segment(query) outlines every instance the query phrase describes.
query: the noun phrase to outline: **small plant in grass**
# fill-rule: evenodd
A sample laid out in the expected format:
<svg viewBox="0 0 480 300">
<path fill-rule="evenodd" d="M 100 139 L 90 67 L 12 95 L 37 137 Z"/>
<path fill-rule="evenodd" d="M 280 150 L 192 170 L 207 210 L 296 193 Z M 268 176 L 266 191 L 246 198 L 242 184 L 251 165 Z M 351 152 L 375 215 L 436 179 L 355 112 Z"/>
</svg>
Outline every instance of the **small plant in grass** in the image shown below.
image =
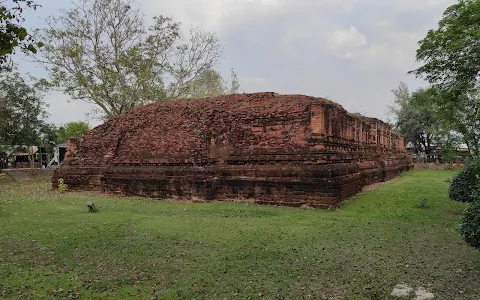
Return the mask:
<svg viewBox="0 0 480 300">
<path fill-rule="evenodd" d="M 449 195 L 450 199 L 460 202 L 474 202 L 474 195 L 475 191 L 479 188 L 480 184 L 480 159 L 477 157 L 475 157 L 459 172 L 453 179 L 450 185 L 449 191 Z"/>
<path fill-rule="evenodd" d="M 480 200 L 478 197 L 477 200 L 473 202 L 470 206 L 465 209 L 461 223 L 459 227 L 463 238 L 470 246 L 479 250 L 480 250 Z"/>
<path fill-rule="evenodd" d="M 65 184 L 63 179 L 59 179 L 59 183 L 58 188 L 59 186 L 59 191 L 60 193 L 64 193 L 66 192 L 68 187 L 67 184 Z"/>
</svg>

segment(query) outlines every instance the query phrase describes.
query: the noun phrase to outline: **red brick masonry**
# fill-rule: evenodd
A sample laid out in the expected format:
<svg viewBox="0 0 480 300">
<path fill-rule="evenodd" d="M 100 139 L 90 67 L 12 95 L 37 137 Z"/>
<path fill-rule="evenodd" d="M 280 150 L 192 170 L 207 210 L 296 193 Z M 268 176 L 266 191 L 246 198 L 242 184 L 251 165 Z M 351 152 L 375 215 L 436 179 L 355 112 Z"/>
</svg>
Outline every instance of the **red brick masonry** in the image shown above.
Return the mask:
<svg viewBox="0 0 480 300">
<path fill-rule="evenodd" d="M 405 150 L 403 137 L 391 130 L 389 125 L 379 120 L 348 113 L 339 105 L 329 100 L 299 95 L 280 95 L 272 93 L 256 93 L 224 96 L 212 99 L 182 100 L 155 103 L 143 106 L 93 129 L 84 135 L 81 141 L 69 141 L 67 157 L 52 179 L 52 184 L 55 189 L 59 178 L 63 178 L 70 190 L 95 190 L 126 195 L 135 195 L 160 198 L 199 200 L 248 200 L 256 203 L 295 206 L 307 205 L 315 207 L 336 207 L 340 201 L 360 191 L 366 185 L 390 179 L 414 167 Z"/>
</svg>

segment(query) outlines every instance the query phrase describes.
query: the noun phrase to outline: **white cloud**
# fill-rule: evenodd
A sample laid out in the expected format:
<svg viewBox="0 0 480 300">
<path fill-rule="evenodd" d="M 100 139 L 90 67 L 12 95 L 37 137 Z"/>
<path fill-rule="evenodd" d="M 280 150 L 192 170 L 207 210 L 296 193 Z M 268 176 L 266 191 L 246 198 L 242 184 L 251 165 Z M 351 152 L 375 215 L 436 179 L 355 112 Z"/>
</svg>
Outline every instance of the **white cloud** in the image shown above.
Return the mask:
<svg viewBox="0 0 480 300">
<path fill-rule="evenodd" d="M 344 28 L 334 30 L 329 36 L 330 44 L 335 55 L 341 58 L 353 59 L 358 56 L 358 51 L 362 48 L 367 45 L 367 40 L 365 36 L 359 32 L 355 26 L 350 26 L 350 29 L 342 29 Z"/>
<path fill-rule="evenodd" d="M 87 121 L 92 126 L 96 126 L 100 124 L 98 120 L 88 117 L 88 113 L 89 115 L 95 107 L 94 105 L 80 100 L 70 100 L 70 97 L 62 93 L 58 92 L 53 92 L 45 96 L 44 100 L 48 106 L 48 111 L 50 115 L 48 121 L 54 123 L 58 125 L 65 124 L 69 122 L 80 121 Z"/>
<path fill-rule="evenodd" d="M 377 36 L 381 36 L 382 38 L 371 44 L 365 49 L 359 61 L 360 65 L 364 68 L 380 68 L 383 66 L 389 67 L 389 68 L 398 72 L 406 72 L 414 68 L 415 68 L 415 53 L 417 46 L 417 42 L 424 36 L 419 32 L 415 32 L 403 30 L 395 24 L 388 22 L 383 22 L 377 24 L 372 27 L 372 31 L 374 31 Z"/>
<path fill-rule="evenodd" d="M 332 33 L 332 41 L 335 46 L 341 48 L 349 48 L 353 47 L 355 48 L 360 47 L 367 44 L 367 40 L 365 36 L 359 32 L 355 26 L 351 26 L 348 30 L 344 29 L 340 29 L 336 30 Z"/>
<path fill-rule="evenodd" d="M 447 7 L 457 2 L 458 1 L 452 0 L 424 0 L 420 1 L 416 0 L 403 0 L 401 1 L 392 1 L 392 8 L 394 8 L 398 11 L 409 12 L 437 12 L 443 10 Z"/>
<path fill-rule="evenodd" d="M 239 77 L 239 80 L 242 85 L 242 87 L 249 87 L 247 88 L 249 89 L 244 91 L 248 93 L 251 92 L 270 91 L 274 91 L 272 88 L 273 86 L 269 80 L 263 77 Z"/>
<path fill-rule="evenodd" d="M 238 20 L 237 16 L 240 16 L 242 20 L 248 16 L 248 12 L 254 11 L 259 14 L 264 11 L 268 11 L 272 12 L 275 8 L 281 6 L 281 0 L 177 0 L 173 1 L 169 0 L 145 0 L 139 1 L 146 16 L 150 18 L 159 14 L 170 16 L 175 20 L 181 22 L 187 26 L 199 26 L 206 30 L 213 31 L 219 33 L 228 28 L 230 24 L 235 24 Z"/>
<path fill-rule="evenodd" d="M 238 74 L 242 88 L 247 92 L 262 91 L 273 91 L 283 93 L 297 93 L 315 96 L 328 96 L 343 105 L 346 109 L 360 111 L 372 116 L 386 118 L 386 108 L 392 98 L 390 90 L 396 87 L 400 81 L 407 81 L 412 89 L 424 83 L 405 74 L 415 67 L 415 52 L 418 40 L 425 36 L 428 29 L 435 27 L 444 10 L 456 0 L 271 0 L 136 0 L 148 20 L 155 15 L 171 16 L 175 21 L 181 21 L 187 30 L 191 24 L 216 33 L 226 50 L 224 62 L 220 67 L 228 77 L 228 71 L 232 66 Z M 67 96 L 53 95 L 49 98 L 51 119 L 58 123 L 85 118 L 84 114 L 90 111 L 91 106 L 82 102 L 66 102 Z"/>
<path fill-rule="evenodd" d="M 207 30 L 211 30 L 219 33 L 223 33 L 233 26 L 237 26 L 256 19 L 256 18 L 269 17 L 276 15 L 281 16 L 286 14 L 312 11 L 313 10 L 323 10 L 317 17 L 321 18 L 330 11 L 345 12 L 351 11 L 355 6 L 369 0 L 258 0 L 151 0 L 138 0 L 144 12 L 149 18 L 155 15 L 161 14 L 170 16 L 188 26 L 192 25 L 199 26 Z M 300 16 L 299 21 L 303 20 Z"/>
<path fill-rule="evenodd" d="M 390 90 L 396 87 L 400 81 L 407 81 L 416 86 L 424 84 L 405 74 L 415 67 L 415 51 L 419 40 L 435 25 L 445 8 L 456 0 L 428 0 L 424 1 L 408 0 L 279 0 L 273 1 L 251 0 L 200 0 L 196 1 L 180 0 L 175 1 L 159 0 L 152 5 L 179 17 L 186 24 L 192 23 L 217 32 L 227 50 L 224 65 L 235 68 L 239 74 L 242 86 L 247 91 L 273 90 L 279 92 L 309 94 L 315 96 L 329 96 L 349 109 L 360 111 L 376 117 L 386 118 L 387 105 L 392 98 Z M 143 0 L 150 3 L 154 0 Z"/>
</svg>

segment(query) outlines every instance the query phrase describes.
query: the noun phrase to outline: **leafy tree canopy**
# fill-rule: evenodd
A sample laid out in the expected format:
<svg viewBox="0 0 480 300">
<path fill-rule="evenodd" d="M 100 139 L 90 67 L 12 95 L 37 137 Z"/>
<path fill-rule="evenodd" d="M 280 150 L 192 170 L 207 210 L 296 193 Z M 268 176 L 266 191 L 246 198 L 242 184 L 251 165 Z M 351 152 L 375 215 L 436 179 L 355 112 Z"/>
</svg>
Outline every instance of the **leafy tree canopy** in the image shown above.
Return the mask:
<svg viewBox="0 0 480 300">
<path fill-rule="evenodd" d="M 461 133 L 468 146 L 474 154 L 478 154 L 480 150 L 480 117 L 479 82 L 478 77 L 480 69 L 480 0 L 461 0 L 447 8 L 438 24 L 438 28 L 430 30 L 424 39 L 419 42 L 419 47 L 416 54 L 417 61 L 423 64 L 419 68 L 410 72 L 419 77 L 425 78 L 432 86 L 432 91 L 437 95 L 431 99 L 437 107 L 438 116 L 453 129 Z"/>
<path fill-rule="evenodd" d="M 60 143 L 65 143 L 67 139 L 80 137 L 83 134 L 89 130 L 89 125 L 87 122 L 79 121 L 77 122 L 70 122 L 68 123 L 64 126 L 60 126 L 57 130 L 57 142 Z"/>
<path fill-rule="evenodd" d="M 23 146 L 30 150 L 32 146 L 40 146 L 49 134 L 49 125 L 44 121 L 48 115 L 46 111 L 46 105 L 42 100 L 42 96 L 30 85 L 25 80 L 17 71 L 0 73 L 0 145 Z M 33 160 L 32 154 L 30 159 Z"/>
<path fill-rule="evenodd" d="M 239 92 L 240 86 L 238 81 L 237 74 L 231 69 L 231 79 L 230 86 L 222 76 L 215 70 L 210 69 L 204 71 L 196 78 L 189 83 L 188 88 L 187 96 L 194 99 L 198 98 L 213 97 L 223 95 L 231 94 L 235 94 Z"/>
<path fill-rule="evenodd" d="M 10 69 L 13 67 L 9 62 L 9 56 L 15 53 L 15 49 L 19 46 L 24 53 L 37 53 L 37 49 L 43 46 L 42 42 L 35 43 L 34 38 L 28 33 L 26 28 L 21 25 L 24 20 L 22 15 L 25 8 L 37 9 L 38 5 L 29 0 L 5 0 L 0 2 L 0 70 Z"/>
<path fill-rule="evenodd" d="M 395 117 L 395 127 L 405 138 L 405 142 L 413 145 L 417 154 L 422 153 L 428 154 L 438 146 L 440 131 L 440 125 L 436 117 L 433 109 L 426 104 L 432 96 L 431 91 L 427 89 L 419 89 L 411 93 L 406 84 L 401 83 L 398 88 L 392 91 L 395 97 L 394 106 L 390 108 Z"/>
<path fill-rule="evenodd" d="M 182 34 L 179 23 L 167 17 L 161 16 L 154 17 L 152 26 L 147 27 L 143 16 L 130 0 L 79 0 L 73 9 L 65 11 L 60 15 L 49 19 L 47 28 L 39 31 L 36 36 L 45 43 L 42 53 L 36 59 L 46 67 L 50 75 L 50 79 L 41 81 L 45 87 L 58 89 L 67 93 L 74 99 L 81 99 L 96 104 L 102 117 L 107 119 L 124 113 L 136 107 L 150 102 L 189 97 L 195 93 L 202 93 L 200 86 L 206 77 L 210 83 L 212 71 L 222 57 L 222 48 L 215 34 L 203 31 L 198 28 L 192 28 L 186 35 Z M 218 78 L 215 83 L 211 83 L 208 89 L 220 90 Z"/>
</svg>

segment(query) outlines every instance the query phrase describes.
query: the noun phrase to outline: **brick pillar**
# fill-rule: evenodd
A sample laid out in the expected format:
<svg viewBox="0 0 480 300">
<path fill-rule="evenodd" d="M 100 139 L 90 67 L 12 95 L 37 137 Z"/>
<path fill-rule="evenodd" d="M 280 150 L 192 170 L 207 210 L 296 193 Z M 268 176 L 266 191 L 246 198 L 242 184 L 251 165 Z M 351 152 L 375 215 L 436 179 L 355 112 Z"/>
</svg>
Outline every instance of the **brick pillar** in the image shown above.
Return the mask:
<svg viewBox="0 0 480 300">
<path fill-rule="evenodd" d="M 311 125 L 310 123 L 312 133 L 320 134 L 324 134 L 325 132 L 325 117 L 324 108 L 322 107 L 312 107 L 311 112 L 312 116 L 311 117 Z"/>
</svg>

